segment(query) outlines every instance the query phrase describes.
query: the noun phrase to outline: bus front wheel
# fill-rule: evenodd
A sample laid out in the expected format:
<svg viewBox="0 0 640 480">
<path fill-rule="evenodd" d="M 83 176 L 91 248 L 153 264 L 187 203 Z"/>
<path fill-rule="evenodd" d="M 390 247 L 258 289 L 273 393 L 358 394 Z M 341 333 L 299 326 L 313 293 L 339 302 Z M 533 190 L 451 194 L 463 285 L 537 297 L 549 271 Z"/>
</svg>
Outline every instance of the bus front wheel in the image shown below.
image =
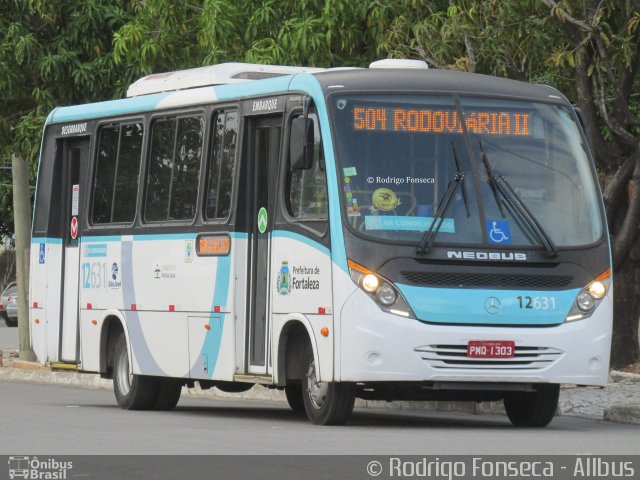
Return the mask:
<svg viewBox="0 0 640 480">
<path fill-rule="evenodd" d="M 113 375 L 114 390 L 117 402 L 120 407 L 127 410 L 141 410 L 152 409 L 156 401 L 156 396 L 158 392 L 158 383 L 156 378 L 132 374 L 129 362 L 129 358 L 125 335 L 121 334 L 116 342 L 114 350 Z"/>
<path fill-rule="evenodd" d="M 316 425 L 343 425 L 350 419 L 353 410 L 355 399 L 355 385 L 350 383 L 320 382 L 317 378 L 317 371 L 313 353 L 310 347 L 305 350 L 304 361 L 304 375 L 302 381 L 302 393 L 304 408 L 309 419 Z"/>
<path fill-rule="evenodd" d="M 300 413 L 305 412 L 305 409 L 303 397 L 303 393 L 301 385 L 299 384 L 290 384 L 285 387 L 285 395 L 288 403 L 293 412 Z"/>
<path fill-rule="evenodd" d="M 557 409 L 559 396 L 559 384 L 541 384 L 532 392 L 513 392 L 505 395 L 504 400 L 505 409 L 508 417 L 513 425 L 519 427 L 545 427 L 551 422 L 555 415 Z"/>
</svg>

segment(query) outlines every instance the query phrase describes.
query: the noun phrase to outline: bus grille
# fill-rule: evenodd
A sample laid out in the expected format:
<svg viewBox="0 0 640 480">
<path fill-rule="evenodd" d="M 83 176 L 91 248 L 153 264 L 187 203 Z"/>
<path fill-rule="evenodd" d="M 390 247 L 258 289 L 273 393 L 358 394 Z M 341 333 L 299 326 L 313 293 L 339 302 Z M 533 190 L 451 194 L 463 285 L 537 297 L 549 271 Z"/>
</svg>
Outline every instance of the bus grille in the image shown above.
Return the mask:
<svg viewBox="0 0 640 480">
<path fill-rule="evenodd" d="M 511 358 L 473 358 L 467 357 L 467 345 L 429 345 L 420 347 L 414 349 L 429 366 L 435 369 L 476 369 L 509 370 L 517 369 L 538 370 L 546 368 L 550 366 L 562 357 L 563 352 L 555 348 L 541 347 L 533 347 L 515 346 L 515 356 Z"/>
<path fill-rule="evenodd" d="M 401 273 L 404 278 L 412 283 L 428 286 L 442 287 L 446 286 L 455 287 L 482 287 L 505 288 L 540 289 L 553 289 L 564 288 L 570 285 L 574 277 L 565 275 L 532 275 L 510 274 L 482 273 L 459 273 L 427 272 L 418 272 L 402 271 Z"/>
</svg>

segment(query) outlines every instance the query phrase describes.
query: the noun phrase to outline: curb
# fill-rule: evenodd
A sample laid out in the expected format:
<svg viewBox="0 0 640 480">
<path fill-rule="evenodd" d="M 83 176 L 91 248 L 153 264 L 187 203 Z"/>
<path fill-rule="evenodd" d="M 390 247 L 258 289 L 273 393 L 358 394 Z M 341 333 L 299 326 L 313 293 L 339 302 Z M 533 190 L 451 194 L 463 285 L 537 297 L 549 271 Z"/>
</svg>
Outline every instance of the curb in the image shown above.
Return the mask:
<svg viewBox="0 0 640 480">
<path fill-rule="evenodd" d="M 604 417 L 606 421 L 617 423 L 640 425 L 640 402 L 634 402 L 636 403 L 618 404 L 612 405 L 605 410 Z"/>
<path fill-rule="evenodd" d="M 86 388 L 112 390 L 112 380 L 101 379 L 99 375 L 64 371 L 54 371 L 37 363 L 11 358 L 0 358 L 0 381 L 8 381 L 68 386 Z M 401 401 L 391 402 L 356 399 L 355 408 L 426 412 L 439 412 L 462 413 L 476 415 L 506 415 L 502 401 L 497 402 L 427 401 Z M 570 400 L 560 398 L 557 415 L 572 416 L 627 424 L 640 425 L 640 402 L 607 405 L 602 416 L 581 414 L 574 409 Z M 224 400 L 236 399 L 266 401 L 286 405 L 287 401 L 283 391 L 256 385 L 248 391 L 240 393 L 227 393 L 214 388 L 203 390 L 197 385 L 193 388 L 183 388 L 183 395 Z M 611 385 L 638 385 L 640 399 L 640 375 L 623 372 L 611 371 Z M 571 392 L 574 386 L 564 386 L 561 391 Z"/>
<path fill-rule="evenodd" d="M 615 383 L 621 383 L 625 384 L 634 383 L 640 383 L 640 374 L 637 374 L 619 371 L 610 371 L 610 379 Z"/>
</svg>

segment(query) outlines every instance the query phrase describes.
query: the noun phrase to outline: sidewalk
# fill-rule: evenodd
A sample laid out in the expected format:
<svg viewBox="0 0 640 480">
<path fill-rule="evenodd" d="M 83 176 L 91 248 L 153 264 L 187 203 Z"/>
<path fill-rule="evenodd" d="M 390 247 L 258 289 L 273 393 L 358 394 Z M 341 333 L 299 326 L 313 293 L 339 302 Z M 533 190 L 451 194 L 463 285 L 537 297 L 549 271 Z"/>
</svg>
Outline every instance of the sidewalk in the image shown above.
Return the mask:
<svg viewBox="0 0 640 480">
<path fill-rule="evenodd" d="M 640 425 L 640 375 L 613 371 L 610 375 L 610 382 L 605 388 L 597 387 L 580 387 L 565 385 L 561 389 L 558 415 L 572 416 L 613 422 Z M 112 381 L 101 379 L 98 375 L 61 371 L 52 371 L 35 363 L 17 360 L 15 350 L 3 350 L 0 356 L 0 381 L 14 381 L 108 389 L 112 389 Z M 455 402 L 389 402 L 356 400 L 356 407 L 365 408 L 428 411 L 437 411 L 460 412 L 474 414 L 504 414 L 504 409 L 501 402 L 491 403 Z M 236 398 L 272 401 L 280 403 L 287 403 L 283 392 L 276 390 L 257 386 L 246 392 L 239 394 L 228 394 L 214 388 L 204 391 L 198 388 L 184 389 L 183 394 L 228 399 Z"/>
</svg>

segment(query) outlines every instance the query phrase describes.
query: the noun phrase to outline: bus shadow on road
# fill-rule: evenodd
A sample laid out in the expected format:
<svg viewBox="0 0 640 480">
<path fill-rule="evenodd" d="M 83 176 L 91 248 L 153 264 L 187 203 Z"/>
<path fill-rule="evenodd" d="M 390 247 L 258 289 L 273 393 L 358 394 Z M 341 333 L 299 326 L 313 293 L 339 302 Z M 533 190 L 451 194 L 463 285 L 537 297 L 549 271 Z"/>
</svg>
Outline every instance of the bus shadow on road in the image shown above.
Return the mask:
<svg viewBox="0 0 640 480">
<path fill-rule="evenodd" d="M 363 427 L 410 428 L 473 428 L 494 429 L 513 428 L 507 418 L 495 415 L 474 415 L 463 413 L 457 414 L 434 412 L 418 412 L 396 411 L 364 410 L 354 410 L 353 416 L 346 426 L 358 428 Z M 210 416 L 239 419 L 271 421 L 276 421 L 290 423 L 307 423 L 312 426 L 304 413 L 293 412 L 287 408 L 275 406 L 271 407 L 258 406 L 250 407 L 241 405 L 235 406 L 205 406 L 179 405 L 175 410 L 174 414 L 201 416 Z"/>
</svg>

